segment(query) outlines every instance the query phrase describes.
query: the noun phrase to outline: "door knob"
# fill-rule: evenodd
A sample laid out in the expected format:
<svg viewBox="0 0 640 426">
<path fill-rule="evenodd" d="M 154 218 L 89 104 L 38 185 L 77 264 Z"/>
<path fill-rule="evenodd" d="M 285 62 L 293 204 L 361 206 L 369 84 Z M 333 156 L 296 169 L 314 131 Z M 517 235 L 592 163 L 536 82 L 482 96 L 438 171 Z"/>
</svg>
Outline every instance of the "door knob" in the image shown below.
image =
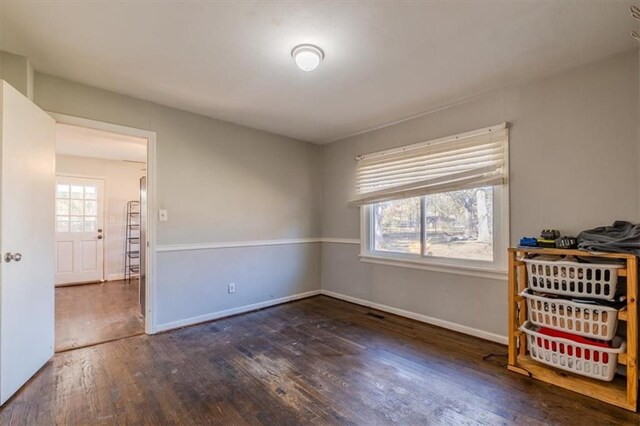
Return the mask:
<svg viewBox="0 0 640 426">
<path fill-rule="evenodd" d="M 101 240 L 99 239 L 103 239 L 103 236 L 102 235 L 98 235 L 97 238 L 97 239 Z"/>
<path fill-rule="evenodd" d="M 17 253 L 13 254 L 9 252 L 7 252 L 4 257 L 5 262 L 9 263 L 10 262 L 13 260 L 16 260 L 14 261 L 19 262 L 21 260 L 22 256 L 20 253 Z"/>
<path fill-rule="evenodd" d="M 104 231 L 102 229 L 98 229 L 97 231 L 98 233 L 102 233 Z"/>
</svg>

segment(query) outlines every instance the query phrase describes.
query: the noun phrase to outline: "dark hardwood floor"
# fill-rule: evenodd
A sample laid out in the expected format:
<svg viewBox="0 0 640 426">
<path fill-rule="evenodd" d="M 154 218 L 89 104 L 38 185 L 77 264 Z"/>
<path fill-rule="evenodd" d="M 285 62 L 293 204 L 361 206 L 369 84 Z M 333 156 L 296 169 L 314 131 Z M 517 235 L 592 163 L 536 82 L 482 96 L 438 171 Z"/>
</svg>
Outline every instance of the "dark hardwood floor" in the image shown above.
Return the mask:
<svg viewBox="0 0 640 426">
<path fill-rule="evenodd" d="M 108 341 L 120 338 L 143 334 L 144 326 L 139 312 L 138 295 L 138 280 L 133 280 L 129 283 L 122 281 L 112 281 L 99 284 L 93 284 L 59 287 L 55 291 L 55 348 L 56 352 L 62 351 Z"/>
<path fill-rule="evenodd" d="M 153 336 L 139 336 L 57 354 L 0 412 L 1 424 L 263 424 L 267 425 L 334 424 L 385 425 L 390 424 L 590 424 L 640 424 L 640 416 L 589 398 L 506 371 L 506 347 L 410 320 L 371 310 L 324 296 L 320 296 L 247 314 Z"/>
</svg>

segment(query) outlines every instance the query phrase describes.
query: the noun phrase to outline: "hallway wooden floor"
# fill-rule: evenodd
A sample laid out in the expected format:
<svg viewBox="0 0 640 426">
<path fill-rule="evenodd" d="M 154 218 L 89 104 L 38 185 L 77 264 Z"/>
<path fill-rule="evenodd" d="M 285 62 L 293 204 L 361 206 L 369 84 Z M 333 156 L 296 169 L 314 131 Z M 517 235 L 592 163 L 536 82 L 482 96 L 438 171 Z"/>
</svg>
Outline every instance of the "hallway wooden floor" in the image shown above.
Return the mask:
<svg viewBox="0 0 640 426">
<path fill-rule="evenodd" d="M 61 287 L 56 288 L 55 295 L 55 348 L 57 352 L 144 333 L 142 318 L 139 312 L 138 295 L 138 280 L 132 280 L 130 284 L 125 281 L 112 281 L 103 283 Z"/>
<path fill-rule="evenodd" d="M 506 347 L 410 320 L 378 312 L 323 296 L 313 298 L 154 336 L 144 335 L 58 354 L 0 411 L 1 424 L 242 424 L 284 425 L 305 424 L 344 424 L 377 425 L 400 424 L 457 425 L 480 424 L 639 424 L 640 416 L 586 397 L 505 371 Z"/>
</svg>

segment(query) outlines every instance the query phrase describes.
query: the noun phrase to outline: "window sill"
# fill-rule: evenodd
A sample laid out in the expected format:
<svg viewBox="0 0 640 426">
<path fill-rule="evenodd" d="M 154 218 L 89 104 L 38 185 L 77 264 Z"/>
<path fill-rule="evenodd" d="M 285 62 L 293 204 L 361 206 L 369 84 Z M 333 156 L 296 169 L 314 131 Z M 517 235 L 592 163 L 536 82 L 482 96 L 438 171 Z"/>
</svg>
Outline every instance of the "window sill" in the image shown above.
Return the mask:
<svg viewBox="0 0 640 426">
<path fill-rule="evenodd" d="M 498 280 L 506 280 L 508 275 L 507 271 L 487 268 L 476 267 L 457 265 L 452 265 L 435 263 L 418 260 L 392 258 L 369 254 L 359 254 L 361 262 L 414 269 L 426 270 L 430 271 L 477 277 Z"/>
</svg>

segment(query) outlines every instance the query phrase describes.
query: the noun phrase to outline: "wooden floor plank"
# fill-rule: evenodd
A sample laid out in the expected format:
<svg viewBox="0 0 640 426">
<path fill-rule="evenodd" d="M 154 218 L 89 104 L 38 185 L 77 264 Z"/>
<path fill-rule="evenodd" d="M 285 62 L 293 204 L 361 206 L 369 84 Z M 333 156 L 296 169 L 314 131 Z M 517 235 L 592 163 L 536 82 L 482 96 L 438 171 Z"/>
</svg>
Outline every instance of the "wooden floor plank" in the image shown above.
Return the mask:
<svg viewBox="0 0 640 426">
<path fill-rule="evenodd" d="M 504 346 L 381 312 L 370 315 L 371 309 L 320 296 L 154 336 L 139 336 L 57 354 L 0 412 L 0 424 L 249 424 L 253 425 L 334 424 L 386 425 L 391 424 L 585 424 L 640 424 L 640 416 L 580 395 L 506 371 L 506 350 Z"/>
</svg>

